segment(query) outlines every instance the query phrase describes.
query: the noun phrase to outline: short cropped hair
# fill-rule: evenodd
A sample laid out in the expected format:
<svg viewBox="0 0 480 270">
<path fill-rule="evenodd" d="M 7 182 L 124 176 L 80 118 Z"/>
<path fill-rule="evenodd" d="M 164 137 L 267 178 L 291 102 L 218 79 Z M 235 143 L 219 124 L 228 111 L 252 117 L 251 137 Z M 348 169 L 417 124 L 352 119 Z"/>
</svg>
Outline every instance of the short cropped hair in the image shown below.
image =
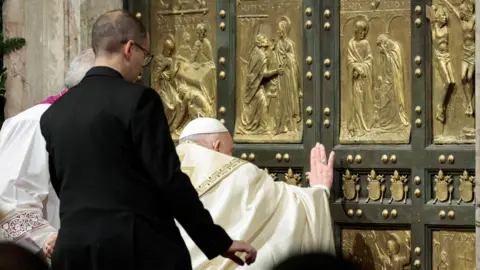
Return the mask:
<svg viewBox="0 0 480 270">
<path fill-rule="evenodd" d="M 70 64 L 65 76 L 65 88 L 69 89 L 75 86 L 80 83 L 85 76 L 88 71 L 94 66 L 95 58 L 95 54 L 91 48 L 81 52 L 78 56 L 73 59 Z"/>
<path fill-rule="evenodd" d="M 97 20 L 93 26 L 92 33 L 92 47 L 95 54 L 104 53 L 108 54 L 117 52 L 121 47 L 123 42 L 127 42 L 129 39 L 143 44 L 146 40 L 146 29 L 142 22 L 138 20 L 135 16 L 124 10 L 113 10 L 101 15 Z"/>
</svg>

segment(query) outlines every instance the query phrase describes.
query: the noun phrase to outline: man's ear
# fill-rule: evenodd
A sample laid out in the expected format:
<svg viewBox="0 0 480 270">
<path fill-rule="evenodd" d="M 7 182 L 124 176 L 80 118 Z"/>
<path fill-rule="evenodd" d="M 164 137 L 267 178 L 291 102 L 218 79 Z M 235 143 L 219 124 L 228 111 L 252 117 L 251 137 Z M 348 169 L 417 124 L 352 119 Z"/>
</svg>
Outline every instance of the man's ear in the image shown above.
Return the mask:
<svg viewBox="0 0 480 270">
<path fill-rule="evenodd" d="M 220 140 L 216 140 L 213 144 L 213 150 L 219 152 L 220 152 Z"/>
<path fill-rule="evenodd" d="M 124 53 L 127 58 L 130 58 L 133 52 L 134 48 L 134 42 L 130 40 L 131 41 L 128 41 L 124 47 Z"/>
</svg>

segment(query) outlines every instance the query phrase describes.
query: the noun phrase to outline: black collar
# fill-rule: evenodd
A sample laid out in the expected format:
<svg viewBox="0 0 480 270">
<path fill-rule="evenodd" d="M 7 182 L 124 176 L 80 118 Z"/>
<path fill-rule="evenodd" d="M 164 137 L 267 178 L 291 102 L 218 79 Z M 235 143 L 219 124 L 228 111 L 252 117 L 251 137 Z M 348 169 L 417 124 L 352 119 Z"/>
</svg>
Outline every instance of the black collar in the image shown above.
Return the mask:
<svg viewBox="0 0 480 270">
<path fill-rule="evenodd" d="M 114 69 L 110 67 L 104 66 L 96 66 L 92 68 L 86 73 L 85 77 L 96 76 L 106 76 L 119 77 L 123 79 L 123 77 L 121 73 Z"/>
</svg>

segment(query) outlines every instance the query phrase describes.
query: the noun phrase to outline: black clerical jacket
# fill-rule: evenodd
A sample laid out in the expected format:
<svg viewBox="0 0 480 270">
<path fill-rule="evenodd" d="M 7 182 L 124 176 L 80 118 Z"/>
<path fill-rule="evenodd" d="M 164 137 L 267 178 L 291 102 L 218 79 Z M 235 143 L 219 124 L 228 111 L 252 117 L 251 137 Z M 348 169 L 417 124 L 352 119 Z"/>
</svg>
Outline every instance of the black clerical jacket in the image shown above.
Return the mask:
<svg viewBox="0 0 480 270">
<path fill-rule="evenodd" d="M 41 130 L 47 144 L 52 184 L 60 199 L 60 212 L 61 226 L 53 254 L 52 265 L 53 270 L 124 269 L 190 269 L 191 265 L 189 254 L 173 219 L 179 222 L 207 257 L 211 259 L 225 252 L 233 242 L 222 228 L 214 224 L 209 213 L 203 206 L 188 177 L 181 172 L 179 159 L 176 153 L 159 95 L 152 89 L 124 81 L 120 73 L 108 67 L 93 67 L 78 86 L 72 88 L 46 111 L 41 119 Z"/>
</svg>

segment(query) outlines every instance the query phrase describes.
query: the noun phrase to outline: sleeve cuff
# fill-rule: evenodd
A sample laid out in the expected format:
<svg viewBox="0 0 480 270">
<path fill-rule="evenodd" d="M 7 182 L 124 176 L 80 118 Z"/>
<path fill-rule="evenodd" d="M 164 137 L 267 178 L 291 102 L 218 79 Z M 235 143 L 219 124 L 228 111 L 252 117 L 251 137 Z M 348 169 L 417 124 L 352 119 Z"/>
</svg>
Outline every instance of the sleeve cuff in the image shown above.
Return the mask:
<svg viewBox="0 0 480 270">
<path fill-rule="evenodd" d="M 45 242 L 52 234 L 57 232 L 57 230 L 51 226 L 43 217 L 43 215 L 40 211 L 34 210 L 23 210 L 18 212 L 12 211 L 4 220 L 0 220 L 0 227 L 2 228 L 4 236 L 6 240 L 14 242 L 27 248 L 34 252 L 41 250 Z M 22 226 L 16 226 L 16 224 L 20 224 Z"/>
<path fill-rule="evenodd" d="M 330 189 L 323 185 L 319 184 L 317 185 L 313 185 L 310 187 L 314 188 L 318 188 L 322 189 L 326 192 L 327 198 L 330 198 Z"/>
<path fill-rule="evenodd" d="M 231 246 L 233 242 L 233 241 L 225 231 L 220 226 L 216 225 L 214 225 L 218 228 L 217 231 L 218 232 L 216 236 L 215 242 L 212 247 L 214 248 L 211 250 L 207 249 L 203 252 L 210 261 L 218 256 L 223 255 Z"/>
</svg>

